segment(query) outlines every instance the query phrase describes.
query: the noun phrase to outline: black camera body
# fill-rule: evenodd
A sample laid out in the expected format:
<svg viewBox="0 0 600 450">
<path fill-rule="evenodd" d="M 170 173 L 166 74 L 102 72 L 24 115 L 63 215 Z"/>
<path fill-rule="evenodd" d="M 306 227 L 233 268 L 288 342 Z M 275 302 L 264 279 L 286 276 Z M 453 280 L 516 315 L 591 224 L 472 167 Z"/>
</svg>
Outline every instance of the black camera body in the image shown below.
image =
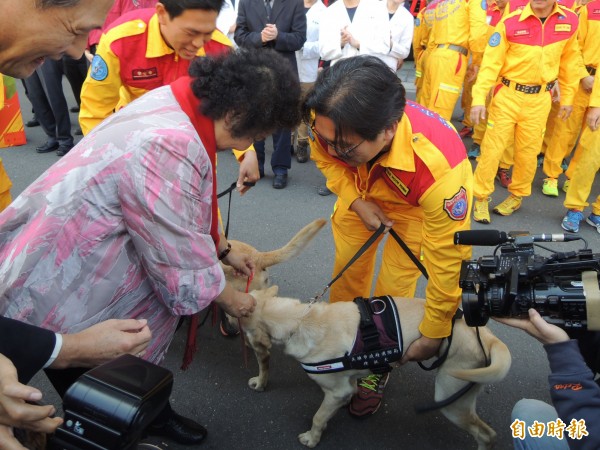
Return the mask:
<svg viewBox="0 0 600 450">
<path fill-rule="evenodd" d="M 51 450 L 123 450 L 135 448 L 142 433 L 164 408 L 169 400 L 174 377 L 170 371 L 131 355 L 124 355 L 119 358 L 90 370 L 80 377 L 68 390 L 63 398 L 64 422 L 57 430 L 49 445 Z"/>
<path fill-rule="evenodd" d="M 534 243 L 542 240 L 548 242 L 570 240 L 574 239 L 553 239 L 549 236 L 566 236 L 564 235 L 521 235 L 513 236 L 501 232 L 503 238 L 497 243 L 495 238 L 491 244 L 476 242 L 476 245 L 499 245 L 500 255 L 483 256 L 476 260 L 463 261 L 461 271 L 459 284 L 462 289 L 462 304 L 466 323 L 470 326 L 484 326 L 490 317 L 528 317 L 528 310 L 533 307 L 548 322 L 568 330 L 588 329 L 586 302 L 582 274 L 587 271 L 600 272 L 600 254 L 593 254 L 591 250 L 585 249 L 574 252 L 555 253 L 548 257 L 536 255 L 534 249 Z M 460 240 L 458 235 L 454 242 L 464 244 Z M 479 241 L 479 235 L 475 235 L 475 241 Z"/>
</svg>

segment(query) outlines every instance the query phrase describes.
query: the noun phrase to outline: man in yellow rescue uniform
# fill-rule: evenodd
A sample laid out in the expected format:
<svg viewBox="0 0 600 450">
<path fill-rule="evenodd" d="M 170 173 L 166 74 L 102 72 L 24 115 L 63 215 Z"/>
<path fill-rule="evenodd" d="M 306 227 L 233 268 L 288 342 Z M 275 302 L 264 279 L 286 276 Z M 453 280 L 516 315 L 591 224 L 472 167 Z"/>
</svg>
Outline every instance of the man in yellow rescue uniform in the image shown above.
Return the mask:
<svg viewBox="0 0 600 450">
<path fill-rule="evenodd" d="M 433 49 L 427 60 L 424 74 L 423 89 L 421 104 L 427 108 L 438 113 L 447 120 L 451 119 L 454 108 L 459 97 L 466 72 L 470 50 L 473 54 L 473 60 L 476 62 L 480 60 L 486 44 L 486 34 L 487 30 L 486 17 L 487 4 L 485 0 L 441 0 L 435 7 L 435 15 L 430 38 Z M 473 71 L 477 71 L 478 67 L 473 67 Z"/>
<path fill-rule="evenodd" d="M 429 277 L 426 289 L 425 313 L 419 328 L 421 337 L 414 341 L 404 353 L 402 362 L 426 360 L 436 353 L 443 338 L 450 336 L 452 319 L 460 300 L 459 276 L 462 260 L 470 256 L 470 247 L 453 245 L 454 232 L 470 228 L 472 169 L 462 142 L 452 125 L 438 115 L 413 102 L 406 101 L 405 90 L 397 76 L 378 58 L 370 56 L 358 56 L 341 60 L 320 74 L 312 90 L 307 94 L 303 108 L 303 116 L 311 131 L 311 157 L 327 179 L 327 187 L 338 196 L 332 216 L 332 228 L 336 251 L 333 273 L 338 274 L 381 224 L 396 231 L 417 260 L 421 254 Z M 381 266 L 374 291 L 374 295 L 413 296 L 420 273 L 416 265 L 395 240 L 389 237 L 384 244 Z M 330 302 L 351 301 L 357 297 L 370 297 L 378 245 L 372 245 L 343 274 L 331 287 Z M 388 376 L 374 374 L 360 380 L 358 391 L 351 400 L 349 411 L 353 416 L 365 416 L 377 412 Z"/>
<path fill-rule="evenodd" d="M 600 64 L 600 0 L 595 0 L 578 7 L 576 11 L 579 16 L 578 41 L 582 52 L 582 64 L 577 68 L 572 68 L 579 71 L 580 84 L 574 99 L 572 113 L 566 121 L 559 120 L 551 114 L 549 119 L 554 125 L 548 141 L 543 164 L 543 170 L 547 177 L 544 181 L 542 191 L 544 195 L 558 197 L 558 176 L 563 173 L 562 162 L 567 157 L 574 147 L 584 124 L 585 114 L 588 107 L 596 70 Z M 562 189 L 567 192 L 569 185 L 569 179 L 577 162 L 578 154 L 574 153 L 566 173 L 567 179 Z"/>
<path fill-rule="evenodd" d="M 584 218 L 583 210 L 589 205 L 587 200 L 590 194 L 595 177 L 600 167 L 600 77 L 595 77 L 592 93 L 590 97 L 589 106 L 583 131 L 576 151 L 579 153 L 579 158 L 574 170 L 571 184 L 563 205 L 569 209 L 561 224 L 562 228 L 571 232 L 578 232 L 580 223 Z M 592 206 L 592 212 L 585 221 L 596 229 L 600 234 L 600 196 L 598 196 Z"/>
<path fill-rule="evenodd" d="M 214 55 L 227 51 L 232 47 L 229 39 L 216 29 L 216 22 L 223 0 L 162 0 L 153 8 L 132 11 L 122 16 L 109 27 L 101 38 L 81 92 L 81 106 L 79 120 L 84 135 L 113 113 L 150 90 L 169 84 L 182 76 L 187 76 L 190 61 L 197 56 Z"/>
<path fill-rule="evenodd" d="M 561 89 L 561 107 L 558 114 L 566 120 L 572 109 L 573 99 L 580 77 L 571 69 L 577 66 L 580 55 L 576 34 L 579 21 L 575 13 L 558 5 L 555 0 L 533 0 L 521 11 L 515 11 L 500 21 L 488 43 L 476 84 L 473 89 L 472 120 L 475 125 L 486 118 L 485 98 L 494 85 L 493 97 L 489 107 L 487 130 L 481 145 L 482 151 L 475 173 L 474 181 L 474 220 L 483 223 L 491 223 L 488 207 L 489 199 L 494 190 L 494 180 L 501 155 L 514 137 L 514 163 L 512 181 L 508 188 L 510 196 L 493 209 L 495 213 L 507 216 L 520 208 L 523 197 L 530 195 L 537 164 L 537 155 L 541 147 L 545 125 L 551 106 L 551 92 L 557 78 Z"/>
<path fill-rule="evenodd" d="M 429 44 L 431 31 L 435 14 L 435 7 L 439 0 L 430 0 L 425 7 L 420 10 L 415 21 L 415 25 L 413 37 L 413 48 L 415 69 L 416 102 L 421 103 L 424 73 L 428 57 L 431 52 L 432 48 Z"/>
</svg>

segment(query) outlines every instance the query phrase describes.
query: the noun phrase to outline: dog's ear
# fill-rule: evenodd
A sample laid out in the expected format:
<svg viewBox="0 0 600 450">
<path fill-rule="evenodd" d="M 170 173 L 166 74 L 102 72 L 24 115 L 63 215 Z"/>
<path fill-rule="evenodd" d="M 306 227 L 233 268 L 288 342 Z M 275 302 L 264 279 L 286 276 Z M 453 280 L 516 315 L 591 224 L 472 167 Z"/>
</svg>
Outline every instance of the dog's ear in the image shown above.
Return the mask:
<svg viewBox="0 0 600 450">
<path fill-rule="evenodd" d="M 272 285 L 266 290 L 266 294 L 270 296 L 274 297 L 278 295 L 278 286 L 276 285 Z"/>
</svg>

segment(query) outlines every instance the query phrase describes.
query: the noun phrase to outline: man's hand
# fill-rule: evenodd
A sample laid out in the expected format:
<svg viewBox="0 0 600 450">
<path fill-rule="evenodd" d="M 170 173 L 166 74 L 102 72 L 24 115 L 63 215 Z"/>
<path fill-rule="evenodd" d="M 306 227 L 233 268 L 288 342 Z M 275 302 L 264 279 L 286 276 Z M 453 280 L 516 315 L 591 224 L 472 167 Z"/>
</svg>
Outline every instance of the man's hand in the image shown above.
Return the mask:
<svg viewBox="0 0 600 450">
<path fill-rule="evenodd" d="M 229 314 L 237 318 L 250 316 L 256 307 L 256 301 L 254 297 L 249 294 L 240 292 L 235 289 L 228 283 L 227 283 L 224 290 L 221 293 L 214 301 Z"/>
<path fill-rule="evenodd" d="M 340 43 L 342 48 L 346 46 L 345 45 L 349 43 L 352 36 L 347 30 L 347 26 L 340 31 L 340 39 L 341 39 Z"/>
<path fill-rule="evenodd" d="M 260 175 L 257 156 L 256 152 L 253 150 L 247 150 L 244 154 L 243 158 L 240 162 L 239 173 L 236 185 L 238 192 L 242 195 L 248 191 L 253 186 L 244 185 L 244 182 L 254 183 L 260 179 Z"/>
<path fill-rule="evenodd" d="M 388 218 L 377 204 L 375 203 L 358 198 L 351 204 L 350 209 L 356 213 L 362 221 L 366 228 L 371 231 L 374 231 L 378 229 L 382 223 L 389 229 L 393 226 L 394 222 Z"/>
<path fill-rule="evenodd" d="M 475 125 L 479 124 L 480 122 L 485 120 L 486 118 L 486 110 L 485 106 L 473 106 L 471 107 L 470 116 L 471 122 Z"/>
<path fill-rule="evenodd" d="M 544 344 L 550 344 L 569 341 L 570 339 L 567 333 L 562 329 L 552 324 L 546 322 L 534 308 L 528 309 L 529 319 L 507 318 L 495 318 L 493 319 L 499 322 L 516 328 L 520 328 Z"/>
<path fill-rule="evenodd" d="M 266 24 L 266 25 L 261 32 L 261 38 L 263 43 L 269 42 L 274 40 L 277 38 L 278 32 L 277 28 L 275 24 Z"/>
<path fill-rule="evenodd" d="M 567 120 L 568 118 L 571 114 L 573 107 L 571 106 L 560 106 L 560 108 L 558 112 L 558 118 L 562 120 Z"/>
<path fill-rule="evenodd" d="M 42 394 L 38 389 L 19 383 L 16 369 L 9 359 L 0 354 L 0 448 L 19 449 L 23 448 L 12 436 L 10 429 L 2 426 L 21 428 L 44 433 L 52 433 L 62 422 L 62 418 L 50 418 L 56 411 L 53 405 L 40 406 L 28 404 L 27 401 L 38 401 L 42 400 Z"/>
<path fill-rule="evenodd" d="M 51 366 L 53 368 L 80 367 L 94 367 L 109 361 L 124 354 L 130 354 L 138 356 L 142 356 L 151 339 L 151 332 L 145 319 L 138 320 L 134 319 L 119 320 L 111 319 L 90 327 L 78 333 L 62 335 L 63 343 L 60 353 Z"/>
<path fill-rule="evenodd" d="M 600 107 L 592 107 L 590 108 L 589 108 L 587 113 L 586 120 L 587 124 L 592 131 L 596 131 L 600 126 Z"/>
<path fill-rule="evenodd" d="M 439 338 L 430 338 L 422 336 L 411 343 L 401 359 L 400 364 L 404 364 L 410 361 L 424 361 L 436 355 L 443 339 Z"/>
<path fill-rule="evenodd" d="M 580 81 L 582 87 L 586 93 L 590 94 L 592 91 L 593 86 L 594 82 L 594 76 L 591 76 L 591 75 L 584 78 Z"/>
<path fill-rule="evenodd" d="M 469 82 L 473 82 L 476 80 L 479 70 L 479 66 L 477 65 L 473 65 L 473 64 L 468 67 L 465 80 Z"/>
<path fill-rule="evenodd" d="M 551 91 L 552 102 L 556 102 L 555 103 L 560 101 L 560 87 L 558 82 L 555 82 L 553 87 L 551 90 Z"/>
</svg>

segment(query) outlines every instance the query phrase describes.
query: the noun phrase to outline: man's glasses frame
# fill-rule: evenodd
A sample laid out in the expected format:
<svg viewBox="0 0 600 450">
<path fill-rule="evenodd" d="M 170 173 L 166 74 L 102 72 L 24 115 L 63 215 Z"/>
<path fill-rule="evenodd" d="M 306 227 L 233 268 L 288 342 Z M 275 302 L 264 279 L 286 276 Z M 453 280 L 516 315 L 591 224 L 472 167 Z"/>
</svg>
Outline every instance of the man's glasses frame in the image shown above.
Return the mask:
<svg viewBox="0 0 600 450">
<path fill-rule="evenodd" d="M 326 144 L 333 149 L 339 158 L 344 159 L 350 159 L 350 154 L 366 141 L 366 139 L 364 139 L 360 142 L 346 149 L 339 149 L 335 144 L 330 141 L 326 139 L 316 130 L 315 123 L 315 119 L 313 119 L 309 126 L 312 133 Z"/>
</svg>

